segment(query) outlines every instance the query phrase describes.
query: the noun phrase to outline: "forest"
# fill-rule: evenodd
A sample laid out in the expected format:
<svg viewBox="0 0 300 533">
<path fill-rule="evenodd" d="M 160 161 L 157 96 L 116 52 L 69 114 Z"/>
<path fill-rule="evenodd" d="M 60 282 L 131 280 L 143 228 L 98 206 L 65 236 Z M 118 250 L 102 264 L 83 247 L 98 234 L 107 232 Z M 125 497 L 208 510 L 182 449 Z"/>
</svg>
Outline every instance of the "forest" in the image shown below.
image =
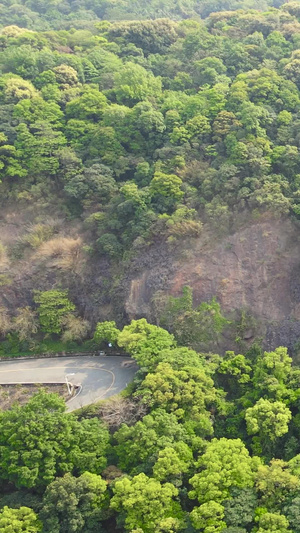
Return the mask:
<svg viewBox="0 0 300 533">
<path fill-rule="evenodd" d="M 266 214 L 298 222 L 300 213 L 299 166 L 300 3 L 292 2 L 258 12 L 251 3 L 189 2 L 196 8 L 184 16 L 174 2 L 166 15 L 175 17 L 130 20 L 106 19 L 93 16 L 88 25 L 80 21 L 68 28 L 68 3 L 47 3 L 55 12 L 49 14 L 43 2 L 28 2 L 1 7 L 5 15 L 0 37 L 0 167 L 2 211 L 31 215 L 30 223 L 20 222 L 26 231 L 12 243 L 0 243 L 0 287 L 5 293 L 17 286 L 25 264 L 39 263 L 41 272 L 50 267 L 47 283 L 37 278 L 29 288 L 25 278 L 26 296 L 12 309 L 1 304 L 0 315 L 1 339 L 9 340 L 4 349 L 17 352 L 16 343 L 29 340 L 16 334 L 16 322 L 29 322 L 29 329 L 36 329 L 37 291 L 76 289 L 79 285 L 78 262 L 84 263 L 83 272 L 88 272 L 88 265 L 99 263 L 104 273 L 95 303 L 82 305 L 79 294 L 70 294 L 81 315 L 92 322 L 77 339 L 67 333 L 68 340 L 80 340 L 99 319 L 96 309 L 115 302 L 115 308 L 108 318 L 125 323 L 127 319 L 120 305 L 120 278 L 132 259 L 143 254 L 153 245 L 166 243 L 169 248 L 188 243 L 191 250 L 199 237 L 210 240 L 227 233 L 239 222 L 262 220 Z M 38 20 L 54 22 L 60 12 L 59 29 L 42 29 Z M 36 16 L 22 18 L 20 13 L 30 9 Z M 206 5 L 223 11 L 202 12 Z M 81 2 L 71 11 L 84 13 Z M 61 273 L 53 287 L 53 271 Z M 126 11 L 129 5 L 125 1 L 117 5 Z M 72 329 L 64 324 L 61 333 Z M 160 324 L 160 310 L 154 318 Z M 21 299 L 16 293 L 10 301 Z"/>
<path fill-rule="evenodd" d="M 0 7 L 0 188 L 1 218 L 13 212 L 29 218 L 24 231 L 10 246 L 0 226 L 0 357 L 56 350 L 96 351 L 109 344 L 134 358 L 139 368 L 135 378 L 120 395 L 69 414 L 61 397 L 42 390 L 25 404 L 0 412 L 0 531 L 4 533 L 178 533 L 300 533 L 300 368 L 283 346 L 265 351 L 260 338 L 242 341 L 253 320 L 245 311 L 237 324 L 224 311 L 213 293 L 208 301 L 196 302 L 192 287 L 186 285 L 179 296 L 158 293 L 152 303 L 156 313 L 152 324 L 141 316 L 130 321 L 123 311 L 100 322 L 74 289 L 92 262 L 103 268 L 102 290 L 105 305 L 120 298 L 119 279 L 132 260 L 155 244 L 166 248 L 192 246 L 200 236 L 210 241 L 229 234 L 237 224 L 266 219 L 288 220 L 298 228 L 300 216 L 300 2 L 247 0 L 77 0 L 2 0 Z M 233 327 L 237 350 L 217 351 L 219 335 Z"/>
<path fill-rule="evenodd" d="M 40 391 L 22 407 L 17 405 L 0 413 L 0 527 L 2 533 L 37 532 L 61 533 L 86 532 L 174 533 L 179 532 L 226 533 L 300 533 L 300 422 L 300 369 L 292 361 L 284 347 L 266 353 L 255 345 L 244 355 L 229 351 L 223 356 L 200 353 L 182 345 L 166 330 L 142 319 L 133 321 L 120 331 L 113 321 L 96 324 L 95 340 L 100 343 L 105 340 L 122 348 L 135 359 L 139 367 L 135 379 L 121 395 L 67 414 L 64 401 L 54 394 Z"/>
</svg>

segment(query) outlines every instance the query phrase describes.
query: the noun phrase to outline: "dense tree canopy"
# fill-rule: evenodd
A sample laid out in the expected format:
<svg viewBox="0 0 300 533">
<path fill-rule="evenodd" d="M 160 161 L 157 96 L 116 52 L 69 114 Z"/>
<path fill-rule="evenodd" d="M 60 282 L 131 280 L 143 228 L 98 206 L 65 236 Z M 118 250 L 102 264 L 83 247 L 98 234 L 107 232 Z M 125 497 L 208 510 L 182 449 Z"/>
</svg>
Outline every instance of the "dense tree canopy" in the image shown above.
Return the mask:
<svg viewBox="0 0 300 533">
<path fill-rule="evenodd" d="M 20 225 L 11 217 L 12 245 L 4 231 L 0 250 L 0 280 L 2 299 L 0 310 L 0 354 L 46 352 L 51 342 L 60 349 L 83 350 L 94 353 L 107 347 L 132 357 L 139 368 L 133 382 L 110 402 L 90 406 L 70 415 L 60 397 L 41 391 L 26 403 L 0 412 L 0 529 L 5 533 L 71 533 L 127 531 L 131 533 L 300 533 L 300 370 L 283 346 L 263 351 L 259 338 L 252 344 L 252 322 L 245 308 L 225 317 L 220 296 L 230 280 L 223 279 L 216 295 L 212 279 L 208 302 L 190 287 L 172 283 L 164 250 L 171 250 L 175 268 L 183 247 L 186 261 L 193 246 L 209 256 L 209 246 L 245 223 L 269 217 L 290 217 L 297 229 L 300 213 L 300 119 L 300 3 L 277 0 L 122 0 L 3 0 L 0 6 L 0 179 L 1 205 L 4 215 L 8 206 L 24 216 Z M 232 340 L 221 354 L 220 341 L 222 333 Z M 158 256 L 163 265 L 156 277 L 151 273 Z M 137 315 L 133 302 L 141 299 L 143 312 Z M 25 285 L 19 285 L 20 264 Z M 201 286 L 202 273 L 199 268 L 196 282 Z M 126 293 L 126 312 L 120 307 Z M 283 254 L 278 242 L 278 263 Z M 93 295 L 98 310 L 89 302 Z M 13 306 L 19 292 L 21 303 Z M 297 277 L 297 256 L 293 261 Z M 34 279 L 34 292 L 28 281 Z"/>
<path fill-rule="evenodd" d="M 97 419 L 85 420 L 79 423 L 74 416 L 65 413 L 64 401 L 53 395 L 41 392 L 30 400 L 25 407 L 15 406 L 12 410 L 0 413 L 1 436 L 0 441 L 0 479 L 14 483 L 16 487 L 31 487 L 42 488 L 49 484 L 57 475 L 61 475 L 67 472 L 80 473 L 85 471 L 96 472 L 102 471 L 106 464 L 105 458 L 108 441 L 108 432 Z"/>
</svg>

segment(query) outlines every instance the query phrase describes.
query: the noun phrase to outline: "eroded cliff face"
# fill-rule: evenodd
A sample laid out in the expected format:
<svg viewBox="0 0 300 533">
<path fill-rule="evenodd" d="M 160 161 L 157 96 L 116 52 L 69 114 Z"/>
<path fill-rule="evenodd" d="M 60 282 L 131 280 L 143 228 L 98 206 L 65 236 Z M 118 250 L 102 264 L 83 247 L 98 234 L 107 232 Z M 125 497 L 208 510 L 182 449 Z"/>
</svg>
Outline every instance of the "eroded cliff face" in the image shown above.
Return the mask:
<svg viewBox="0 0 300 533">
<path fill-rule="evenodd" d="M 13 317 L 17 308 L 33 304 L 33 291 L 55 288 L 67 289 L 80 314 L 92 322 L 114 319 L 121 325 L 135 318 L 145 317 L 154 323 L 158 323 L 157 294 L 180 296 L 184 286 L 192 286 L 195 306 L 215 296 L 221 305 L 223 313 L 234 320 L 243 309 L 255 318 L 256 329 L 247 333 L 249 343 L 257 336 L 262 337 L 267 348 L 283 345 L 292 350 L 300 339 L 300 226 L 289 219 L 267 219 L 249 222 L 231 234 L 220 239 L 204 230 L 202 237 L 170 245 L 166 243 L 154 244 L 138 253 L 126 267 L 122 264 L 112 264 L 109 260 L 85 253 L 84 245 L 89 243 L 90 236 L 84 232 L 79 221 L 68 224 L 58 221 L 51 239 L 37 247 L 27 247 L 18 258 L 19 248 L 33 223 L 30 212 L 15 213 L 10 209 L 3 213 L 0 220 L 1 240 L 4 250 L 0 251 L 0 307 L 6 307 Z M 225 337 L 222 349 L 234 349 L 229 337 Z"/>
<path fill-rule="evenodd" d="M 183 248 L 179 258 L 175 258 L 171 249 L 166 246 L 156 249 L 152 249 L 142 258 L 140 270 L 130 281 L 125 303 L 125 308 L 129 318 L 144 316 L 153 319 L 153 298 L 158 290 L 177 296 L 181 295 L 183 286 L 189 285 L 193 290 L 195 305 L 216 296 L 225 314 L 241 310 L 249 311 L 256 318 L 259 325 L 259 331 L 265 338 L 265 344 L 269 349 L 281 344 L 293 347 L 300 337 L 300 230 L 289 220 L 277 220 L 254 223 L 221 240 L 201 238 L 188 243 Z"/>
</svg>

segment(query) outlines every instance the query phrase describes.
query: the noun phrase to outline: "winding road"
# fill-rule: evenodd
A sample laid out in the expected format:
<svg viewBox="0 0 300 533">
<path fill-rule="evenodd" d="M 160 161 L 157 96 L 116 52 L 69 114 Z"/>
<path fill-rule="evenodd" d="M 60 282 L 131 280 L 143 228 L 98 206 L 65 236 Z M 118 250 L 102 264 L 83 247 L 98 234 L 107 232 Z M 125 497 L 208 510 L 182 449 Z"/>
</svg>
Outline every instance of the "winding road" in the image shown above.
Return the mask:
<svg viewBox="0 0 300 533">
<path fill-rule="evenodd" d="M 117 356 L 79 356 L 75 357 L 46 358 L 23 360 L 16 360 L 0 362 L 0 384 L 21 383 L 40 383 L 44 384 L 51 383 L 59 383 L 66 382 L 66 378 L 75 385 L 81 385 L 81 392 L 68 402 L 68 411 L 72 411 L 84 406 L 109 397 L 121 392 L 133 378 L 137 370 L 134 361 L 128 358 Z"/>
</svg>

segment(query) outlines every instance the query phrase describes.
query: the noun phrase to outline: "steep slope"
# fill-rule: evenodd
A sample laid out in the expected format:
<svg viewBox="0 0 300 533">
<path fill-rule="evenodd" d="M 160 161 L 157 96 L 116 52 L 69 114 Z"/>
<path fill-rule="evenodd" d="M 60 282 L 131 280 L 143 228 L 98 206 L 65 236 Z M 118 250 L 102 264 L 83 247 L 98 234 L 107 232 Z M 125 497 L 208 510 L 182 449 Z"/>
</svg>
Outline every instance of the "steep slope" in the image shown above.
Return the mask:
<svg viewBox="0 0 300 533">
<path fill-rule="evenodd" d="M 273 219 L 254 223 L 222 239 L 208 239 L 204 237 L 188 243 L 180 258 L 176 257 L 165 246 L 150 249 L 136 264 L 141 264 L 139 271 L 132 277 L 126 296 L 125 308 L 129 318 L 145 316 L 155 320 L 155 311 L 153 307 L 153 297 L 157 291 L 166 291 L 174 296 L 179 296 L 184 286 L 190 286 L 193 290 L 195 305 L 216 296 L 226 314 L 242 310 L 249 311 L 257 320 L 257 331 L 264 336 L 266 346 L 273 348 L 279 345 L 286 345 L 292 348 L 300 335 L 300 244 L 298 228 L 287 219 Z M 248 333 L 250 338 L 255 335 L 255 331 Z"/>
</svg>

